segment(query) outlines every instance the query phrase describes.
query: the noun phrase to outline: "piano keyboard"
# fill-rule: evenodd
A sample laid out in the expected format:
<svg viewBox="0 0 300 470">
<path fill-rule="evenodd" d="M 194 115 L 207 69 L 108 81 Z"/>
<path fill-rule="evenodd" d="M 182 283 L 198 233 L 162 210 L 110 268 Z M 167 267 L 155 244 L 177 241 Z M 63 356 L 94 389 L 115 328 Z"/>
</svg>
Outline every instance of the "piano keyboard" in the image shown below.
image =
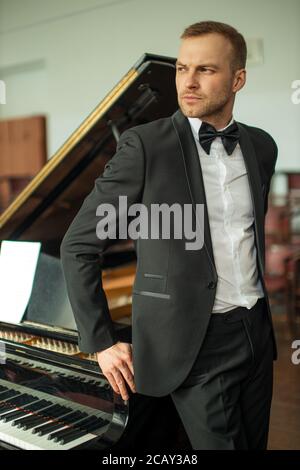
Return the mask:
<svg viewBox="0 0 300 470">
<path fill-rule="evenodd" d="M 13 355 L 9 353 L 6 353 L 6 360 L 10 360 L 19 365 L 25 368 L 28 368 L 37 371 L 41 371 L 45 372 L 59 376 L 64 377 L 92 385 L 96 384 L 103 388 L 107 390 L 111 390 L 110 386 L 106 380 L 99 377 L 95 380 L 94 380 L 89 376 L 80 371 L 76 371 L 76 375 L 71 371 L 62 367 L 47 363 L 48 364 L 35 360 L 31 359 L 26 359 Z"/>
<path fill-rule="evenodd" d="M 6 353 L 6 364 L 0 368 L 0 440 L 15 447 L 26 450 L 66 450 L 75 448 L 104 434 L 112 421 L 112 412 L 88 406 L 95 398 L 99 400 L 111 400 L 111 389 L 108 383 L 99 375 L 95 377 L 80 371 L 74 373 L 72 370 L 33 359 L 25 359 L 14 354 Z M 5 371 L 9 371 L 8 375 L 15 373 L 20 367 L 25 374 L 33 374 L 28 382 L 29 386 L 24 384 L 24 376 L 21 384 L 5 380 Z M 47 393 L 47 389 L 53 387 L 53 381 L 56 386 L 54 390 L 55 394 Z M 71 391 L 71 397 L 81 397 L 81 399 L 66 399 L 63 395 L 67 396 Z"/>
</svg>

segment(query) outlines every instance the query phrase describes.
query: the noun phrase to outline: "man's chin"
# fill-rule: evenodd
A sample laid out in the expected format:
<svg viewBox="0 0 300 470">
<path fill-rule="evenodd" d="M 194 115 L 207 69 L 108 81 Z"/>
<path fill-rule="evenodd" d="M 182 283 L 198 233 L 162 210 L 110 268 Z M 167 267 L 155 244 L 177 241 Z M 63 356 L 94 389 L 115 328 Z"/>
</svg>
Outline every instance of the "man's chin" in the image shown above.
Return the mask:
<svg viewBox="0 0 300 470">
<path fill-rule="evenodd" d="M 179 104 L 182 113 L 187 117 L 195 117 L 200 118 L 203 113 L 201 110 L 195 108 L 197 107 L 189 106 L 188 106 L 180 104 L 180 106 Z"/>
</svg>

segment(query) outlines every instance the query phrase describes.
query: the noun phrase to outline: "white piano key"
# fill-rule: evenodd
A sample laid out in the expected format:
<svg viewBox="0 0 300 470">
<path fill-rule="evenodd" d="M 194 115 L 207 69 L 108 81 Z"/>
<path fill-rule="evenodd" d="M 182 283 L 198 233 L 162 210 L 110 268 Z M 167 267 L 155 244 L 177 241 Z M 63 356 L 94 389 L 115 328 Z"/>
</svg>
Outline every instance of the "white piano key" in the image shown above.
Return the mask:
<svg viewBox="0 0 300 470">
<path fill-rule="evenodd" d="M 67 450 L 94 439 L 105 432 L 109 426 L 112 415 L 103 411 L 99 410 L 56 396 L 14 383 L 13 384 L 3 379 L 0 379 L 0 384 L 10 389 L 18 391 L 22 394 L 28 393 L 36 397 L 36 401 L 44 399 L 51 402 L 46 408 L 55 404 L 68 407 L 75 411 L 81 411 L 85 413 L 89 416 L 95 416 L 107 420 L 108 424 L 99 428 L 97 434 L 89 433 L 66 444 L 60 444 L 48 439 L 50 432 L 42 437 L 32 433 L 33 428 L 26 430 L 12 425 L 13 421 L 6 423 L 0 420 L 0 440 L 18 448 L 26 450 Z M 52 374 L 57 374 L 62 376 L 66 379 L 71 376 L 80 377 L 81 381 L 86 383 L 95 381 L 99 387 L 107 385 L 107 381 L 99 376 L 99 378 L 92 375 L 88 375 L 83 372 L 71 371 L 58 366 L 46 364 L 37 360 L 27 359 L 14 356 L 9 353 L 7 355 L 9 359 L 14 360 L 20 365 L 35 368 L 45 368 Z M 54 432 L 70 427 L 63 423 L 60 428 L 56 428 Z M 42 424 L 55 422 L 55 419 L 47 419 Z M 4 414 L 8 414 L 20 408 L 21 407 L 15 407 Z M 34 414 L 29 411 L 28 416 Z M 35 428 L 41 426 L 40 422 Z M 38 415 L 40 410 L 34 413 Z"/>
<path fill-rule="evenodd" d="M 11 423 L 0 424 L 0 441 L 2 441 L 22 449 L 27 450 L 66 450 L 71 449 L 83 443 L 90 441 L 96 437 L 95 435 L 89 433 L 77 439 L 66 444 L 62 444 L 56 443 L 51 440 L 48 440 L 48 435 L 42 436 L 37 436 L 31 433 L 30 430 L 25 431 L 11 426 Z"/>
</svg>

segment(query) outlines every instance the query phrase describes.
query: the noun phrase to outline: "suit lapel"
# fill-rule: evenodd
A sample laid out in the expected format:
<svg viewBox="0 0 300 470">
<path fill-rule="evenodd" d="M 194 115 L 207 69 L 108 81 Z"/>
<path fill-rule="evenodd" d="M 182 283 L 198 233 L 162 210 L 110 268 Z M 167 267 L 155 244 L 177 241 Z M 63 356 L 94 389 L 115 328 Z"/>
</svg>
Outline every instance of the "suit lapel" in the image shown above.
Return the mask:
<svg viewBox="0 0 300 470">
<path fill-rule="evenodd" d="M 172 121 L 180 143 L 181 148 L 181 152 L 186 173 L 186 177 L 193 206 L 197 204 L 204 204 L 204 248 L 207 252 L 211 265 L 216 277 L 217 275 L 214 261 L 211 237 L 207 207 L 205 191 L 201 166 L 198 152 L 189 122 L 179 109 L 172 115 Z"/>
<path fill-rule="evenodd" d="M 257 157 L 254 147 L 248 132 L 241 123 L 237 123 L 240 133 L 239 143 L 242 151 L 248 176 L 249 184 L 253 207 L 254 215 L 255 231 L 258 250 L 258 256 L 261 263 L 262 271 L 264 273 L 264 248 L 265 244 L 264 237 L 264 201 L 263 197 L 262 184 Z"/>
</svg>

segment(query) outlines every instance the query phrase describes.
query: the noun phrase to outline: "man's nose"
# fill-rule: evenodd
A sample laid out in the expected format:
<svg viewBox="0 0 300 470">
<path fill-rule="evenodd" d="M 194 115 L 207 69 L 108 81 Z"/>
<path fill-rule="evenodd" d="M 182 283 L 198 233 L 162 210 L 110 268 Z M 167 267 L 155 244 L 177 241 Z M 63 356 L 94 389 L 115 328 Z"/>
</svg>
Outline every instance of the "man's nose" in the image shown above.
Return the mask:
<svg viewBox="0 0 300 470">
<path fill-rule="evenodd" d="M 195 74 L 191 74 L 186 77 L 186 84 L 185 82 L 186 88 L 197 88 L 199 87 L 199 83 L 197 82 Z"/>
</svg>

